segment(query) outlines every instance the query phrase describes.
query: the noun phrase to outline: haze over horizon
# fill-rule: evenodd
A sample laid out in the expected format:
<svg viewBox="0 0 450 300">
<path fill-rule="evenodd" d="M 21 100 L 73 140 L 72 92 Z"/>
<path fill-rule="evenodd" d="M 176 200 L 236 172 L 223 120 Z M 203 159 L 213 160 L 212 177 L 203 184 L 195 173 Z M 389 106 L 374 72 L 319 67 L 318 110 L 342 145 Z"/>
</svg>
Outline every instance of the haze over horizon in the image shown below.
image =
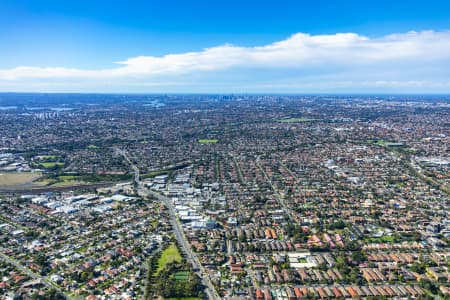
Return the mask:
<svg viewBox="0 0 450 300">
<path fill-rule="evenodd" d="M 450 18 L 446 12 L 450 11 L 450 4 L 443 1 L 410 1 L 406 4 L 383 1 L 369 1 L 364 4 L 354 1 L 340 3 L 289 1 L 276 5 L 268 1 L 249 1 L 244 4 L 234 1 L 217 4 L 200 1 L 189 3 L 178 1 L 136 1 L 129 3 L 97 1 L 93 4 L 85 0 L 74 3 L 19 1 L 0 1 L 0 92 L 186 93 L 419 93 L 427 94 L 450 93 Z"/>
</svg>

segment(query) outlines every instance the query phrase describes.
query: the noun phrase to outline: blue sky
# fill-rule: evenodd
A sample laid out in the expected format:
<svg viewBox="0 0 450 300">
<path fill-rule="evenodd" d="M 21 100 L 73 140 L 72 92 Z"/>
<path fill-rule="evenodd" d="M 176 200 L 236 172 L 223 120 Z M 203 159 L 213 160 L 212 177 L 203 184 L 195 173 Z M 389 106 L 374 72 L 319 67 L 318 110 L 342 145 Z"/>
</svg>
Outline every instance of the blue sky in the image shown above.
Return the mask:
<svg viewBox="0 0 450 300">
<path fill-rule="evenodd" d="M 313 92 L 366 93 L 446 93 L 450 92 L 450 1 L 322 1 L 167 1 L 40 1 L 0 0 L 0 91 L 108 92 L 244 92 L 309 93 Z"/>
</svg>

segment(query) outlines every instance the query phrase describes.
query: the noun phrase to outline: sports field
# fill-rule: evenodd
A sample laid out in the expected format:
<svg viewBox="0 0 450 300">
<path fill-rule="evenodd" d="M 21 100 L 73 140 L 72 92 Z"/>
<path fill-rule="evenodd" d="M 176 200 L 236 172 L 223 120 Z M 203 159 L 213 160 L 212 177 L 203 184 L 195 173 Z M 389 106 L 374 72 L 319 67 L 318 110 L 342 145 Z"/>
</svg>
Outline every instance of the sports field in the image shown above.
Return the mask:
<svg viewBox="0 0 450 300">
<path fill-rule="evenodd" d="M 294 118 L 280 119 L 279 122 L 284 123 L 296 123 L 309 122 L 316 121 L 316 119 L 307 118 L 303 117 L 299 117 L 301 118 Z"/>
<path fill-rule="evenodd" d="M 158 261 L 158 267 L 156 273 L 157 274 L 168 264 L 172 262 L 181 262 L 182 258 L 175 244 L 172 244 L 162 252 L 161 256 Z"/>
<path fill-rule="evenodd" d="M 200 139 L 197 141 L 201 144 L 215 144 L 219 141 L 216 139 Z"/>
</svg>

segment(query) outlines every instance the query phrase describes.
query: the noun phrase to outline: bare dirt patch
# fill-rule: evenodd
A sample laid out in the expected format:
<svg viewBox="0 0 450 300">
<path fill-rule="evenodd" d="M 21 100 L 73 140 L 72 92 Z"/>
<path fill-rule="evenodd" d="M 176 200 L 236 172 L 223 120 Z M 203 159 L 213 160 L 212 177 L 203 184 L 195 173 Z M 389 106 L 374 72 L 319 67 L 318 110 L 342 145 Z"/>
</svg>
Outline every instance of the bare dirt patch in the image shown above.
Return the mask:
<svg viewBox="0 0 450 300">
<path fill-rule="evenodd" d="M 41 176 L 41 173 L 35 172 L 20 172 L 22 173 L 14 172 L 8 172 L 6 173 L 0 173 L 0 188 L 8 189 L 9 188 L 18 188 L 18 187 L 22 188 L 43 186 L 34 182 L 33 182 Z"/>
</svg>

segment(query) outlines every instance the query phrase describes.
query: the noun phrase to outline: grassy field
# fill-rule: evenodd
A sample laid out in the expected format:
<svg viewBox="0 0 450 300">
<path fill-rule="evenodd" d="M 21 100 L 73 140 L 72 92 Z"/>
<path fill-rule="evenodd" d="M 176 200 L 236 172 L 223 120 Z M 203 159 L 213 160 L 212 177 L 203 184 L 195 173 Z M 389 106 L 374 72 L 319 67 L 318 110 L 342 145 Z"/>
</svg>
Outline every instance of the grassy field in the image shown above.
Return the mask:
<svg viewBox="0 0 450 300">
<path fill-rule="evenodd" d="M 53 186 L 62 186 L 73 185 L 82 184 L 82 182 L 75 180 L 62 180 L 64 181 L 59 181 L 52 184 L 50 185 Z"/>
<path fill-rule="evenodd" d="M 379 140 L 368 140 L 368 143 L 371 144 L 376 144 L 380 146 L 386 147 L 396 142 L 392 142 L 387 140 L 381 139 L 377 139 Z"/>
<path fill-rule="evenodd" d="M 299 117 L 301 118 L 294 118 L 280 119 L 279 122 L 284 123 L 296 123 L 309 122 L 316 121 L 316 119 L 307 118 L 303 117 Z"/>
<path fill-rule="evenodd" d="M 201 144 L 215 144 L 219 141 L 216 139 L 200 139 L 197 141 Z"/>
<path fill-rule="evenodd" d="M 184 281 L 188 280 L 189 276 L 189 272 L 185 271 L 180 271 L 182 272 L 178 272 L 172 275 L 175 280 L 180 281 Z"/>
<path fill-rule="evenodd" d="M 87 148 L 92 150 L 99 149 L 99 147 L 95 145 L 89 145 Z"/>
<path fill-rule="evenodd" d="M 374 142 L 378 145 L 382 146 L 386 146 L 391 142 L 381 139 L 377 140 Z"/>
<path fill-rule="evenodd" d="M 162 252 L 161 256 L 158 261 L 158 267 L 156 271 L 156 275 L 168 264 L 172 262 L 181 262 L 182 258 L 175 244 L 172 244 Z"/>
<path fill-rule="evenodd" d="M 60 186 L 75 185 L 83 183 L 80 179 L 80 177 L 75 175 L 60 175 L 62 176 L 58 176 L 55 182 L 50 185 L 53 186 Z"/>
<path fill-rule="evenodd" d="M 64 180 L 75 180 L 79 178 L 79 176 L 73 175 L 62 175 L 57 177 L 59 178 L 57 179 Z"/>
<path fill-rule="evenodd" d="M 56 181 L 50 179 L 46 179 L 40 178 L 42 179 L 39 179 L 33 182 L 33 184 L 36 184 L 42 186 L 47 186 L 52 184 Z"/>
<path fill-rule="evenodd" d="M 35 180 L 41 176 L 41 173 L 33 173 L 27 172 L 19 173 L 13 172 L 11 173 L 0 173 L 0 187 L 15 187 L 25 185 L 32 185 L 34 180 Z"/>
<path fill-rule="evenodd" d="M 43 162 L 38 164 L 40 165 L 38 166 L 41 166 L 45 168 L 52 168 L 56 166 L 61 167 L 65 166 L 64 165 L 64 163 L 60 162 Z"/>
<path fill-rule="evenodd" d="M 55 178 L 45 178 L 35 182 L 41 185 L 50 186 L 61 186 L 76 185 L 86 183 L 81 180 L 79 176 L 73 175 L 62 175 Z"/>
<path fill-rule="evenodd" d="M 49 161 L 53 161 L 60 158 L 60 156 L 54 155 L 44 155 L 37 157 L 42 161 L 48 162 Z"/>
</svg>

